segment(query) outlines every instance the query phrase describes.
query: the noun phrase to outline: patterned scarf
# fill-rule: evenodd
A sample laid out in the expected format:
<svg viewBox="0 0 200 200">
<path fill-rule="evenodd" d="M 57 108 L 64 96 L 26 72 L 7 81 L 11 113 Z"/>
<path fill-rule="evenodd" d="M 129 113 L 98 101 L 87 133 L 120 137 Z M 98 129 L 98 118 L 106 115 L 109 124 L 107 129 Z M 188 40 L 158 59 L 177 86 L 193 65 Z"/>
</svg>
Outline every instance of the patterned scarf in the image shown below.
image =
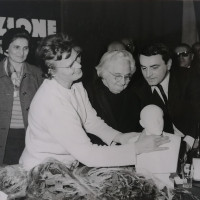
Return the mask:
<svg viewBox="0 0 200 200">
<path fill-rule="evenodd" d="M 14 67 L 9 61 L 7 58 L 7 63 L 4 64 L 7 64 L 7 71 L 8 75 L 11 79 L 14 86 L 14 97 L 18 97 L 19 95 L 19 89 L 23 73 L 23 70 L 24 66 L 22 66 L 22 68 L 20 72 L 21 73 L 16 72 L 15 68 Z"/>
</svg>

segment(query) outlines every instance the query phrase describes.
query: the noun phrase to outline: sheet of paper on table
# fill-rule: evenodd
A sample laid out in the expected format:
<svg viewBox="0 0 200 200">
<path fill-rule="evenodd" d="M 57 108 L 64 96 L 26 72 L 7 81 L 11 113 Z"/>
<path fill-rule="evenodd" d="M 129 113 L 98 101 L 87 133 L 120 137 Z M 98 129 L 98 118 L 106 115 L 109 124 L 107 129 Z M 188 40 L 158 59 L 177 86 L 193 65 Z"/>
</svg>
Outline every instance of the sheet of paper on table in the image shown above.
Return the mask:
<svg viewBox="0 0 200 200">
<path fill-rule="evenodd" d="M 0 192 L 0 200 L 7 200 L 8 195 L 1 191 Z"/>
<path fill-rule="evenodd" d="M 180 147 L 181 138 L 179 136 L 173 135 L 175 134 L 164 133 L 164 135 L 169 136 L 170 140 L 170 142 L 160 146 L 166 147 L 170 148 L 169 149 L 162 151 L 157 151 L 146 153 L 141 154 L 137 156 L 137 160 L 136 169 L 138 168 L 142 168 L 146 169 L 152 173 L 172 173 L 176 172 L 178 160 L 179 151 Z"/>
<path fill-rule="evenodd" d="M 164 184 L 165 182 L 168 186 L 173 188 L 173 184 L 169 178 L 170 174 L 171 173 L 175 173 L 177 169 L 179 151 L 180 147 L 181 137 L 173 134 L 165 133 L 164 134 L 165 136 L 169 136 L 170 140 L 170 142 L 163 145 L 161 146 L 166 147 L 170 149 L 162 151 L 157 151 L 146 153 L 141 154 L 137 156 L 136 172 L 137 171 L 141 171 L 139 170 L 144 169 L 154 174 L 154 176 L 161 180 Z"/>
</svg>

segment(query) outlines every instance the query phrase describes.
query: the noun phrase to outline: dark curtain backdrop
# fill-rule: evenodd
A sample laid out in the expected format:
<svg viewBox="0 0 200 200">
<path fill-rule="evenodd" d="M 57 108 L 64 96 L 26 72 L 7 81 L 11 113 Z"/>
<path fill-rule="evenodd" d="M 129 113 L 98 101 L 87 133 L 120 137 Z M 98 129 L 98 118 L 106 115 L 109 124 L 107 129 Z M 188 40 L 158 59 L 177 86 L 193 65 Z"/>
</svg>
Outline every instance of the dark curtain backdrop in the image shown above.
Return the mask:
<svg viewBox="0 0 200 200">
<path fill-rule="evenodd" d="M 197 28 L 199 36 L 199 40 L 200 38 L 200 1 L 199 0 L 195 0 L 197 1 L 194 1 L 194 5 L 196 18 Z"/>
<path fill-rule="evenodd" d="M 78 41 L 83 48 L 82 64 L 83 64 L 84 77 L 89 78 L 92 71 L 97 64 L 107 44 L 112 41 L 126 37 L 132 37 L 139 48 L 148 41 L 160 41 L 166 43 L 171 49 L 181 41 L 182 23 L 182 8 L 183 2 L 174 0 L 0 0 L 0 16 L 34 18 L 43 19 L 57 19 L 57 30 L 69 33 L 78 40 Z M 200 1 L 194 1 L 198 30 L 200 33 Z"/>
<path fill-rule="evenodd" d="M 182 17 L 182 1 L 152 0 L 129 0 L 131 1 L 123 0 L 114 0 L 116 1 L 103 0 L 97 1 L 93 0 L 82 0 L 78 1 L 74 0 L 71 1 L 63 0 L 63 31 L 70 33 L 77 39 L 78 39 L 84 50 L 82 63 L 83 65 L 84 77 L 89 78 L 91 71 L 98 62 L 103 50 L 110 41 L 119 39 L 125 37 L 132 37 L 137 45 L 139 47 L 145 43 L 151 41 L 160 41 L 166 43 L 172 48 L 181 41 Z"/>
</svg>

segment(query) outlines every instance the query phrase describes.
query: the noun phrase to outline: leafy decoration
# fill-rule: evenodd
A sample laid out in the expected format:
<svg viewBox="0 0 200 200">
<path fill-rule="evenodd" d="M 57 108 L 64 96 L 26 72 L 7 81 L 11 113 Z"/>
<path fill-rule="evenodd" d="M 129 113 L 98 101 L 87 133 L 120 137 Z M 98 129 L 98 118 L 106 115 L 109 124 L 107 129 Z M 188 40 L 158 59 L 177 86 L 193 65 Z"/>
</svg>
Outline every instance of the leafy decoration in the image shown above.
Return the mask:
<svg viewBox="0 0 200 200">
<path fill-rule="evenodd" d="M 65 164 L 54 159 L 50 159 L 35 167 L 28 173 L 19 165 L 6 166 L 0 168 L 0 190 L 9 195 L 7 200 L 13 200 L 20 197 L 24 197 L 23 200 L 145 200 L 178 200 L 181 195 L 186 195 L 188 200 L 200 200 L 200 198 L 193 195 L 188 190 L 180 189 L 170 190 L 166 187 L 159 189 L 155 179 L 143 173 L 143 174 L 136 173 L 133 167 L 97 168 L 92 168 L 84 166 L 73 169 L 69 168 Z"/>
</svg>

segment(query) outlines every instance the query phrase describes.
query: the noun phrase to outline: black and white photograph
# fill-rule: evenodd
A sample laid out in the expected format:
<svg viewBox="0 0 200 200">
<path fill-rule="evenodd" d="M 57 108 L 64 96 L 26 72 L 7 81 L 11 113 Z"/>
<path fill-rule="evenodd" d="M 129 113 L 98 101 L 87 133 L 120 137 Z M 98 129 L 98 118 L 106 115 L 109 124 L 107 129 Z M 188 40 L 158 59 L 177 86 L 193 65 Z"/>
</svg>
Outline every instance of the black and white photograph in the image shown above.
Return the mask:
<svg viewBox="0 0 200 200">
<path fill-rule="evenodd" d="M 0 0 L 0 200 L 200 200 L 200 0 Z"/>
</svg>

